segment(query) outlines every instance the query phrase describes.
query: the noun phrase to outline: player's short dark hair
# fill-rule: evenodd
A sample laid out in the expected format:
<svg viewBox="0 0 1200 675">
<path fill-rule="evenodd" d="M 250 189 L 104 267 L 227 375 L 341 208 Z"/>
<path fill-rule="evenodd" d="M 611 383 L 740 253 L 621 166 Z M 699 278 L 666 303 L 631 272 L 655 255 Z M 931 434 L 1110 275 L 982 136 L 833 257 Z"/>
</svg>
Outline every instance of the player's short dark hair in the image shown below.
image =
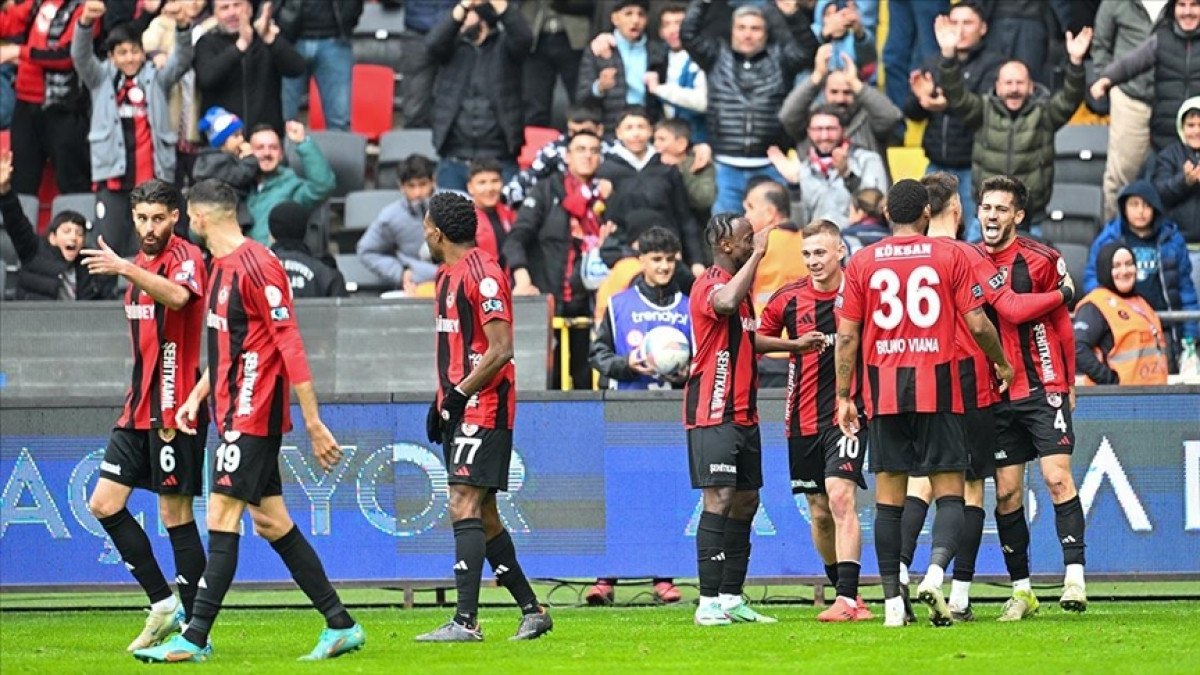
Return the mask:
<svg viewBox="0 0 1200 675">
<path fill-rule="evenodd" d="M 589 123 L 599 125 L 603 125 L 603 117 L 601 112 L 596 106 L 587 104 L 575 104 L 568 108 L 566 116 L 567 123 Z"/>
<path fill-rule="evenodd" d="M 802 234 L 805 238 L 817 236 L 821 234 L 829 234 L 840 239 L 841 231 L 836 222 L 826 219 L 820 218 L 812 221 L 803 227 Z"/>
<path fill-rule="evenodd" d="M 960 1 L 950 7 L 950 11 L 957 9 L 964 8 L 972 10 L 982 21 L 986 21 L 986 16 L 984 11 L 980 4 L 977 0 L 958 0 Z"/>
<path fill-rule="evenodd" d="M 473 201 L 459 194 L 451 192 L 441 192 L 433 195 L 429 200 L 427 216 L 431 221 L 452 243 L 461 244 L 475 241 L 477 222 Z"/>
<path fill-rule="evenodd" d="M 665 130 L 675 136 L 691 141 L 691 126 L 684 120 L 677 118 L 664 118 L 655 125 L 656 130 Z"/>
<path fill-rule="evenodd" d="M 397 167 L 397 182 L 401 185 L 412 180 L 433 179 L 436 171 L 436 164 L 432 159 L 420 154 L 413 154 L 400 161 Z"/>
<path fill-rule="evenodd" d="M 938 171 L 924 176 L 919 180 L 927 188 L 931 214 L 936 216 L 942 213 L 946 207 L 958 193 L 959 181 L 956 176 L 948 172 Z"/>
<path fill-rule="evenodd" d="M 236 191 L 228 184 L 216 179 L 205 179 L 193 185 L 189 192 L 188 200 L 191 205 L 214 207 L 232 212 L 236 211 L 238 199 Z"/>
<path fill-rule="evenodd" d="M 789 216 L 791 208 L 789 191 L 787 187 L 767 176 L 754 176 L 747 184 L 746 194 L 756 190 L 760 191 L 763 199 L 783 217 Z"/>
<path fill-rule="evenodd" d="M 132 23 L 124 23 L 116 26 L 110 30 L 104 44 L 106 52 L 110 54 L 121 44 L 131 43 L 136 45 L 138 49 L 143 49 L 141 36 L 133 27 Z"/>
<path fill-rule="evenodd" d="M 617 122 L 618 127 L 626 118 L 633 117 L 639 117 L 645 120 L 649 125 L 650 121 L 649 114 L 645 107 L 640 105 L 627 105 L 618 113 Z"/>
<path fill-rule="evenodd" d="M 275 127 L 270 124 L 264 123 L 259 123 L 252 126 L 246 136 L 247 139 L 260 132 L 269 131 L 276 135 L 277 138 L 281 138 L 279 131 Z"/>
<path fill-rule="evenodd" d="M 732 236 L 734 227 L 734 222 L 736 219 L 743 218 L 742 214 L 734 212 L 722 212 L 712 216 L 709 220 L 704 231 L 705 242 L 710 248 L 715 249 L 721 240 Z"/>
<path fill-rule="evenodd" d="M 839 125 L 844 129 L 847 125 L 847 121 L 842 110 L 835 106 L 828 104 L 821 104 L 811 111 L 809 115 L 809 120 L 812 120 L 815 116 L 822 115 L 832 116 L 838 120 Z"/>
<path fill-rule="evenodd" d="M 1028 190 L 1022 181 L 1012 176 L 1004 175 L 996 175 L 983 180 L 979 193 L 980 198 L 988 192 L 1006 192 L 1012 197 L 1014 209 L 1024 211 L 1028 201 Z"/>
<path fill-rule="evenodd" d="M 655 253 L 662 253 L 673 256 L 681 251 L 681 242 L 678 236 L 670 230 L 660 226 L 654 226 L 643 231 L 636 241 L 637 250 L 640 254 Z"/>
<path fill-rule="evenodd" d="M 181 193 L 171 184 L 156 178 L 152 178 L 134 187 L 129 196 L 131 207 L 142 203 L 163 205 L 170 211 L 178 210 L 182 201 Z"/>
<path fill-rule="evenodd" d="M 855 207 L 869 216 L 876 219 L 883 219 L 883 209 L 885 196 L 883 192 L 876 188 L 862 188 L 854 194 L 853 201 Z"/>
<path fill-rule="evenodd" d="M 483 173 L 494 173 L 502 177 L 503 173 L 502 166 L 495 158 L 489 157 L 481 157 L 473 160 L 468 163 L 467 178 L 469 181 L 477 175 Z"/>
<path fill-rule="evenodd" d="M 74 224 L 86 231 L 87 227 L 87 218 L 82 214 L 77 211 L 71 210 L 64 210 L 55 214 L 52 219 L 46 235 L 56 233 L 60 226 L 67 223 Z"/>
<path fill-rule="evenodd" d="M 661 23 L 663 17 L 667 14 L 679 13 L 682 14 L 686 13 L 686 4 L 673 2 L 671 2 L 662 6 L 659 10 L 657 16 L 659 23 Z"/>
<path fill-rule="evenodd" d="M 907 225 L 917 223 L 925 209 L 929 204 L 929 197 L 927 189 L 918 181 L 911 179 L 903 179 L 894 184 L 888 192 L 886 200 L 888 216 L 892 222 L 896 224 Z"/>
</svg>

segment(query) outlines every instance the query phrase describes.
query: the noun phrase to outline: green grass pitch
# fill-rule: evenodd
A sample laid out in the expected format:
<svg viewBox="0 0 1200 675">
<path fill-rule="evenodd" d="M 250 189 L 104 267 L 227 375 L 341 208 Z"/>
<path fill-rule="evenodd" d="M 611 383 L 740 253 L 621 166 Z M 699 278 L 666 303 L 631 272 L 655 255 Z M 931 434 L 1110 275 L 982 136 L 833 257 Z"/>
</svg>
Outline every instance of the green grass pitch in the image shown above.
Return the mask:
<svg viewBox="0 0 1200 675">
<path fill-rule="evenodd" d="M 520 615 L 511 607 L 489 606 L 480 611 L 486 642 L 466 645 L 421 645 L 411 639 L 448 618 L 449 608 L 402 609 L 376 606 L 352 610 L 368 632 L 364 650 L 327 663 L 298 664 L 293 660 L 311 648 L 323 623 L 313 611 L 299 608 L 253 609 L 245 607 L 278 602 L 295 603 L 297 594 L 232 593 L 213 634 L 214 656 L 208 663 L 152 667 L 198 669 L 213 673 L 388 672 L 636 672 L 1005 673 L 1196 673 L 1200 667 L 1197 630 L 1200 626 L 1200 601 L 1094 601 L 1085 615 L 1069 615 L 1058 608 L 1056 589 L 1039 592 L 1043 605 L 1039 616 L 1018 624 L 997 624 L 998 602 L 976 603 L 977 623 L 937 629 L 926 624 L 924 608 L 917 608 L 922 623 L 902 629 L 883 629 L 881 619 L 865 624 L 822 625 L 813 620 L 818 610 L 806 605 L 760 605 L 761 610 L 780 619 L 780 624 L 700 628 L 692 626 L 690 603 L 672 607 L 554 608 L 555 632 L 533 643 L 508 642 Z M 136 595 L 55 595 L 0 598 L 0 619 L 0 671 L 5 673 L 129 673 L 148 668 L 124 653 L 125 644 L 139 631 L 143 615 L 135 610 Z M 100 603 L 127 608 L 86 611 L 10 611 L 17 607 L 77 607 Z M 386 591 L 352 591 L 345 594 L 348 602 L 377 603 Z M 1093 597 L 1108 595 L 1101 584 L 1091 585 Z M 498 602 L 504 598 L 489 588 L 487 600 Z M 881 616 L 881 604 L 871 603 Z"/>
</svg>

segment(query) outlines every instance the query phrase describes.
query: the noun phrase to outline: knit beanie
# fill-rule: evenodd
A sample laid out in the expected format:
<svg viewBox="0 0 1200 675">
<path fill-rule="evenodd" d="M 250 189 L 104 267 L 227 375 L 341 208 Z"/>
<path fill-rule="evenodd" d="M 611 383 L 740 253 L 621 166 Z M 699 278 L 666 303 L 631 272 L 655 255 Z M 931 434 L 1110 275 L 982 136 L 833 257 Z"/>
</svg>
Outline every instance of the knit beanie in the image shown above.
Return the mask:
<svg viewBox="0 0 1200 675">
<path fill-rule="evenodd" d="M 207 110 L 198 125 L 199 130 L 207 136 L 211 147 L 220 148 L 229 137 L 243 129 L 243 122 L 239 117 L 222 107 L 214 106 Z"/>
</svg>

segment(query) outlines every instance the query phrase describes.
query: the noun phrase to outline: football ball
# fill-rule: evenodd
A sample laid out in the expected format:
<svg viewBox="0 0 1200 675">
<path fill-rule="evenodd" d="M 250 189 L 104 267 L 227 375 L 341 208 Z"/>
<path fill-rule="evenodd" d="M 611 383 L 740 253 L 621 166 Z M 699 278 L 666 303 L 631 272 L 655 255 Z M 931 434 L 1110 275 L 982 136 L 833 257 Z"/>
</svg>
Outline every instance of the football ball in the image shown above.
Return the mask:
<svg viewBox="0 0 1200 675">
<path fill-rule="evenodd" d="M 690 366 L 691 357 L 690 344 L 683 332 L 672 326 L 658 326 L 646 333 L 640 346 L 646 362 L 661 377 L 675 376 L 684 371 Z"/>
</svg>

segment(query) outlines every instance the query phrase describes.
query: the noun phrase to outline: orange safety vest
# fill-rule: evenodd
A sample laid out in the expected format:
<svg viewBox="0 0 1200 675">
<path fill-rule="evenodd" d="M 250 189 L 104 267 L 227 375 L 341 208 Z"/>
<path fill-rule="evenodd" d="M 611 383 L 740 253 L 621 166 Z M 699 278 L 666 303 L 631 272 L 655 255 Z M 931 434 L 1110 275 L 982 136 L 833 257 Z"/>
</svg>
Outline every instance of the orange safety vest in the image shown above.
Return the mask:
<svg viewBox="0 0 1200 675">
<path fill-rule="evenodd" d="M 788 284 L 808 276 L 808 270 L 801 253 L 803 238 L 801 232 L 777 228 L 770 233 L 767 253 L 758 266 L 751 290 L 751 297 L 757 318 L 761 318 L 765 306 L 777 290 Z M 767 358 L 789 358 L 790 354 L 782 352 L 773 352 L 761 355 Z"/>
<path fill-rule="evenodd" d="M 1081 303 L 1091 303 L 1101 312 L 1113 336 L 1113 346 L 1106 355 L 1097 348 L 1093 348 L 1098 358 L 1118 374 L 1120 385 L 1162 385 L 1168 382 L 1168 365 L 1164 332 L 1159 318 L 1151 306 L 1140 296 L 1123 297 L 1101 286 L 1085 296 Z M 1096 384 L 1087 378 L 1088 385 Z"/>
</svg>

